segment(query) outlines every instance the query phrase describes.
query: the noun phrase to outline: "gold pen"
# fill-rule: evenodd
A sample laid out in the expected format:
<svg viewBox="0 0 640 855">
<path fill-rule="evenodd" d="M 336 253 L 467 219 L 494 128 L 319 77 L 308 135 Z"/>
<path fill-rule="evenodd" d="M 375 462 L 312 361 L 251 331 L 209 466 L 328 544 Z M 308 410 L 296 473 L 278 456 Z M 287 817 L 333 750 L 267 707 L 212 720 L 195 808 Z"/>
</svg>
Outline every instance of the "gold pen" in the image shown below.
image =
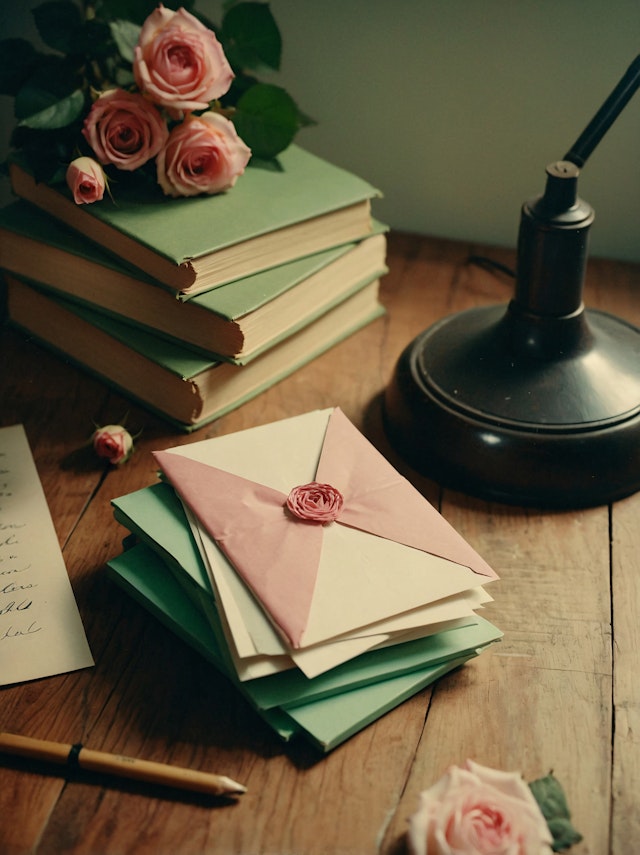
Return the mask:
<svg viewBox="0 0 640 855">
<path fill-rule="evenodd" d="M 79 744 L 72 745 L 17 735 L 0 731 L 0 751 L 14 755 L 23 756 L 70 767 L 78 767 L 89 771 L 101 773 L 218 796 L 229 795 L 238 795 L 246 792 L 246 787 L 223 775 L 208 773 L 181 767 L 88 749 Z"/>
</svg>

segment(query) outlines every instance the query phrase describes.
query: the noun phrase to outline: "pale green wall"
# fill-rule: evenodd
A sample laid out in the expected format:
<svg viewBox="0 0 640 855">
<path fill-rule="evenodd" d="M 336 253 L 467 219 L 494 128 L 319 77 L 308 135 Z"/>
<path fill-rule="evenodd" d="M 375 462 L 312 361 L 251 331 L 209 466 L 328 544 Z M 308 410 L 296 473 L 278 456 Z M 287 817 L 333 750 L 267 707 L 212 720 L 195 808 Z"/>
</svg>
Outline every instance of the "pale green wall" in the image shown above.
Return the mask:
<svg viewBox="0 0 640 855">
<path fill-rule="evenodd" d="M 284 37 L 284 63 L 279 80 L 319 122 L 317 127 L 304 131 L 299 140 L 311 150 L 363 174 L 384 192 L 385 197 L 375 210 L 393 226 L 417 232 L 514 246 L 522 201 L 543 191 L 546 164 L 562 157 L 640 50 L 640 0 L 303 0 L 273 0 L 270 4 Z M 640 95 L 639 91 L 589 160 L 580 179 L 580 194 L 596 209 L 596 220 L 591 230 L 591 253 L 640 261 Z M 200 0 L 197 6 L 217 20 L 221 2 Z"/>
<path fill-rule="evenodd" d="M 284 65 L 277 79 L 320 124 L 302 132 L 299 141 L 308 148 L 363 175 L 382 190 L 385 198 L 376 205 L 376 214 L 396 228 L 513 247 L 522 201 L 543 191 L 545 164 L 561 158 L 640 50 L 640 0 L 384 0 L 273 0 L 270 4 L 284 37 Z M 591 235 L 591 254 L 640 261 L 640 96 L 638 92 L 589 160 L 580 179 L 580 193 L 597 211 Z M 198 8 L 218 21 L 221 0 L 198 0 Z M 7 32 L 6 8 L 32 6 L 0 0 L 0 25 Z"/>
</svg>

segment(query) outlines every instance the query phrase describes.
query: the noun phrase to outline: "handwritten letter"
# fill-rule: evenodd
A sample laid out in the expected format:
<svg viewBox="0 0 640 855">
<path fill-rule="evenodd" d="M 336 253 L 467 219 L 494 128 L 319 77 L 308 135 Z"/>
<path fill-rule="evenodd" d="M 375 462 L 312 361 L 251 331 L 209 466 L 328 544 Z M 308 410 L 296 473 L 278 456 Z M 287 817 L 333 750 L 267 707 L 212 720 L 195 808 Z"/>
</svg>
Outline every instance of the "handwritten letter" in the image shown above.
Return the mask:
<svg viewBox="0 0 640 855">
<path fill-rule="evenodd" d="M 23 427 L 18 425 L 0 429 L 0 686 L 58 674 L 94 665 L 49 510 Z"/>
</svg>

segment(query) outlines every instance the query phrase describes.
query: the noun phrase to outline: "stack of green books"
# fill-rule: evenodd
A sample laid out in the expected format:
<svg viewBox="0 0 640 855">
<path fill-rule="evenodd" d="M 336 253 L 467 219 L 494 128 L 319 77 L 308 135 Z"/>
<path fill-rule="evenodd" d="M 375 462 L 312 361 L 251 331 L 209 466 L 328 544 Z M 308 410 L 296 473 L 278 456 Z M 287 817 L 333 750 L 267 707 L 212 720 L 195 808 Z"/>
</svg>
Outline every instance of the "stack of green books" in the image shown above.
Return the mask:
<svg viewBox="0 0 640 855">
<path fill-rule="evenodd" d="M 7 282 L 9 322 L 182 428 L 191 430 L 238 406 L 383 313 L 378 297 L 380 277 L 386 273 L 385 228 L 371 217 L 371 201 L 378 191 L 360 178 L 292 144 L 274 164 L 252 163 L 232 190 L 218 196 L 169 200 L 152 187 L 144 196 L 139 187 L 117 186 L 113 198 L 89 205 L 76 205 L 69 194 L 38 182 L 17 161 L 10 165 L 12 187 L 19 199 L 0 211 L 0 264 Z"/>
</svg>

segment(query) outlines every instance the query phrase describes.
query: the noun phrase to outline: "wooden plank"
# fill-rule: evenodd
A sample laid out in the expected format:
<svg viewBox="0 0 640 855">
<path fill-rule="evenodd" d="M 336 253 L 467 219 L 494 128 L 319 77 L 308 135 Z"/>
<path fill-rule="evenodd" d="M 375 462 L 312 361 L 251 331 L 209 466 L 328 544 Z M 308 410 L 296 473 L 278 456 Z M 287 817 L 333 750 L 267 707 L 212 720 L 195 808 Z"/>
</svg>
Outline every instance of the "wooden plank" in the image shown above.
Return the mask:
<svg viewBox="0 0 640 855">
<path fill-rule="evenodd" d="M 614 674 L 613 690 L 614 710 L 614 739 L 613 748 L 614 762 L 612 788 L 612 812 L 611 853 L 624 852 L 630 841 L 640 841 L 640 586 L 639 560 L 640 550 L 640 493 L 614 505 L 612 532 L 612 585 L 614 634 L 613 638 Z"/>
<path fill-rule="evenodd" d="M 613 703 L 614 707 L 611 842 L 611 855 L 628 850 L 631 841 L 640 840 L 640 682 L 640 583 L 639 574 L 640 536 L 640 493 L 612 505 L 612 540 L 611 567 L 613 638 Z M 594 307 L 614 313 L 636 325 L 640 325 L 640 300 L 638 266 L 592 258 L 589 265 L 587 296 Z"/>
</svg>

